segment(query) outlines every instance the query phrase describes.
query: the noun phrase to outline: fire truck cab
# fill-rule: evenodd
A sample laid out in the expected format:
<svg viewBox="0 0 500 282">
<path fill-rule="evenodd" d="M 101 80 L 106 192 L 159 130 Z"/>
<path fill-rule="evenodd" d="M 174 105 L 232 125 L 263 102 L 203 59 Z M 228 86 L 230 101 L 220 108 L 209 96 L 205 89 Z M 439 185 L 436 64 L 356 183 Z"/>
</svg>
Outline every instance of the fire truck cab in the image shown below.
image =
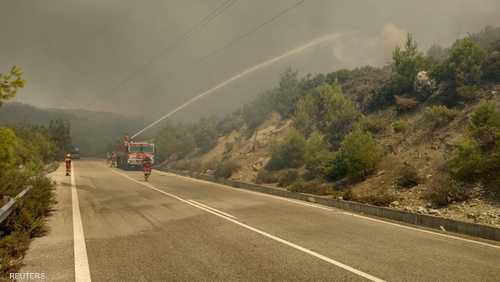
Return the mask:
<svg viewBox="0 0 500 282">
<path fill-rule="evenodd" d="M 142 168 L 143 161 L 146 157 L 150 158 L 154 165 L 154 159 L 155 147 L 153 143 L 143 141 L 145 142 L 124 141 L 121 152 L 117 154 L 117 163 L 120 168 L 125 169 Z"/>
</svg>

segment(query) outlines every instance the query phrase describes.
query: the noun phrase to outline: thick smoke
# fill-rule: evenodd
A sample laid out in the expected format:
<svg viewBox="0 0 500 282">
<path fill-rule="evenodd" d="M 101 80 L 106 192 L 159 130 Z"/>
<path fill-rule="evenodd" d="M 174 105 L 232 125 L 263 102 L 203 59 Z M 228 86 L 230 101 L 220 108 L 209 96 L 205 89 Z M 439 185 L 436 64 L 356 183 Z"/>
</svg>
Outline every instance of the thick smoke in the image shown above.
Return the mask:
<svg viewBox="0 0 500 282">
<path fill-rule="evenodd" d="M 40 106 L 102 110 L 138 115 L 151 120 L 176 107 L 195 95 L 256 64 L 283 53 L 325 34 L 342 33 L 342 38 L 278 63 L 220 90 L 200 105 L 194 104 L 175 115 L 176 119 L 195 119 L 208 114 L 217 114 L 232 110 L 275 84 L 280 72 L 290 66 L 298 70 L 301 74 L 330 71 L 341 68 L 350 68 L 365 65 L 383 65 L 389 62 L 392 49 L 403 41 L 407 32 L 412 33 L 423 50 L 436 43 L 447 47 L 455 39 L 489 25 L 500 26 L 500 0 L 482 0 L 402 1 L 398 0 L 376 1 L 320 0 L 308 1 L 252 35 L 238 42 L 226 50 L 199 63 L 200 59 L 297 2 L 296 0 L 258 1 L 238 1 L 186 40 L 180 40 L 186 30 L 220 4 L 220 0 L 174 1 L 131 1 L 117 0 L 105 1 L 59 0 L 47 1 L 27 0 L 23 1 L 5 1 L 0 12 L 0 26 L 3 40 L 0 46 L 0 73 L 14 64 L 24 67 L 28 86 L 21 91 L 17 100 Z M 141 67 L 155 55 L 152 65 Z M 167 52 L 161 52 L 172 45 L 179 46 Z M 119 85 L 131 73 L 131 78 Z"/>
</svg>

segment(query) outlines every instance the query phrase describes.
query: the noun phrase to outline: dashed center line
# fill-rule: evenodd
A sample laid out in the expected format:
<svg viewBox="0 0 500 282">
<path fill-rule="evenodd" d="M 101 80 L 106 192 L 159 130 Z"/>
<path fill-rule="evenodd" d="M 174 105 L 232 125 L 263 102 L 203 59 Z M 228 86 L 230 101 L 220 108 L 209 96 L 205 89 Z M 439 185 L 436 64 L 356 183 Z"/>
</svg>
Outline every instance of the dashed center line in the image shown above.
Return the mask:
<svg viewBox="0 0 500 282">
<path fill-rule="evenodd" d="M 321 260 L 341 268 L 355 274 L 371 281 L 380 282 L 384 282 L 384 280 L 372 275 L 330 258 L 306 248 L 276 236 L 270 234 L 241 222 L 232 217 L 220 213 L 215 211 L 211 208 L 205 207 L 199 203 L 184 199 L 180 197 L 162 190 L 154 186 L 149 183 L 140 181 L 131 177 L 126 174 L 114 170 L 110 170 L 114 173 L 122 176 L 145 187 L 158 192 L 192 206 L 205 211 L 226 220 L 271 239 L 307 254 L 308 254 Z"/>
<path fill-rule="evenodd" d="M 203 204 L 193 200 L 187 200 L 190 202 L 203 207 L 213 211 L 221 214 L 228 217 L 235 219 L 238 219 L 234 216 L 229 214 L 216 209 Z"/>
</svg>

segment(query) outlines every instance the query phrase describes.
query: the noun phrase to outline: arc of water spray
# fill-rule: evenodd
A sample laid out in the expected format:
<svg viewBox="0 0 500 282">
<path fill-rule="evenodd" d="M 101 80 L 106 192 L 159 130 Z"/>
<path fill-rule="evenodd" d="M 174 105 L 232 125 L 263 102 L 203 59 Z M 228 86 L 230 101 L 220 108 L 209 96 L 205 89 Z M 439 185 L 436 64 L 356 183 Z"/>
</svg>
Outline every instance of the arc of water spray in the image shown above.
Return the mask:
<svg viewBox="0 0 500 282">
<path fill-rule="evenodd" d="M 198 100 L 229 84 L 234 81 L 239 79 L 257 70 L 272 64 L 276 62 L 285 58 L 301 52 L 309 48 L 317 45 L 327 41 L 333 40 L 338 38 L 341 34 L 337 33 L 333 33 L 317 38 L 312 41 L 308 43 L 295 48 L 283 54 L 258 64 L 254 66 L 249 68 L 238 74 L 211 88 L 201 93 L 190 99 L 181 105 L 170 112 L 166 114 L 137 132 L 130 138 L 132 139 L 143 133 L 145 131 L 184 108 L 188 106 Z"/>
</svg>

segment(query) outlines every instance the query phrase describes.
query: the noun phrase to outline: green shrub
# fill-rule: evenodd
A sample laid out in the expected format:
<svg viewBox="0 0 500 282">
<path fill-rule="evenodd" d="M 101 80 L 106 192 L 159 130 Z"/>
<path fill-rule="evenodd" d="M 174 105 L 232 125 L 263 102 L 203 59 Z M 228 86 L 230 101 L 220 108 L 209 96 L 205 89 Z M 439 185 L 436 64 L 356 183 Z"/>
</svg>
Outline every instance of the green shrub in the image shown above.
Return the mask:
<svg viewBox="0 0 500 282">
<path fill-rule="evenodd" d="M 484 186 L 493 192 L 500 196 L 500 172 L 499 174 L 500 168 L 500 140 L 498 140 L 496 145 L 496 149 L 490 153 L 483 163 L 482 166 L 482 171 L 480 181 Z"/>
<path fill-rule="evenodd" d="M 342 151 L 338 151 L 331 157 L 333 157 L 333 161 L 331 164 L 331 168 L 329 168 L 327 179 L 333 181 L 341 180 L 342 179 L 348 175 L 348 164 L 344 154 Z"/>
<path fill-rule="evenodd" d="M 398 93 L 409 93 L 413 91 L 413 87 L 415 78 L 419 71 L 422 67 L 424 63 L 424 59 L 422 53 L 418 51 L 417 44 L 413 39 L 411 34 L 408 34 L 406 42 L 404 48 L 398 46 L 393 52 L 392 56 L 393 60 L 392 69 L 392 82 L 395 88 Z"/>
<path fill-rule="evenodd" d="M 441 206 L 445 206 L 453 202 L 458 202 L 466 200 L 470 197 L 465 187 L 452 179 L 447 175 L 442 175 L 438 174 L 429 181 L 427 185 L 427 189 L 423 195 L 423 198 L 437 205 Z"/>
<path fill-rule="evenodd" d="M 384 131 L 386 128 L 388 124 L 388 120 L 386 117 L 380 116 L 373 116 L 369 117 L 365 117 L 360 120 L 359 125 L 362 129 L 369 132 L 373 134 L 378 134 Z"/>
<path fill-rule="evenodd" d="M 307 95 L 299 100 L 296 107 L 294 118 L 294 127 L 298 129 L 304 136 L 308 137 L 312 133 L 317 130 L 318 122 L 315 118 L 315 108 L 317 107 L 316 102 L 315 96 L 311 95 Z"/>
<path fill-rule="evenodd" d="M 343 142 L 340 150 L 341 154 L 342 162 L 345 162 L 346 169 L 348 177 L 352 180 L 363 180 L 375 169 L 376 165 L 382 156 L 382 150 L 369 133 L 364 132 L 358 129 L 347 135 Z"/>
<path fill-rule="evenodd" d="M 479 145 L 476 141 L 472 139 L 466 138 L 460 143 L 458 145 L 454 153 L 452 158 L 448 162 L 448 167 L 451 174 L 454 178 L 460 181 L 471 182 L 475 181 L 481 173 L 482 169 L 482 164 L 484 161 L 484 157 L 482 153 Z"/>
<path fill-rule="evenodd" d="M 486 56 L 486 52 L 478 44 L 468 37 L 456 41 L 452 47 L 448 58 L 441 63 L 437 65 L 435 69 L 431 74 L 434 78 L 443 81 L 449 81 L 459 87 L 465 85 L 471 85 L 479 83 L 483 72 L 482 70 L 482 66 Z"/>
<path fill-rule="evenodd" d="M 494 149 L 486 151 L 480 147 L 479 143 L 478 143 L 473 140 L 467 139 L 457 147 L 457 148 L 452 159 L 447 163 L 450 169 L 450 173 L 456 180 L 471 183 L 480 183 L 486 188 L 496 193 L 500 192 L 500 164 L 500 138 L 497 142 Z"/>
<path fill-rule="evenodd" d="M 299 180 L 299 181 L 294 182 L 293 184 L 288 187 L 288 190 L 292 192 L 304 193 L 320 195 L 328 195 L 332 193 L 333 191 L 331 185 L 322 182 L 318 180 L 308 181 Z"/>
<path fill-rule="evenodd" d="M 496 108 L 495 103 L 491 102 L 482 102 L 479 106 L 473 113 L 471 117 L 468 129 L 470 136 L 475 139 L 484 150 L 492 150 L 500 136 L 500 112 Z"/>
<path fill-rule="evenodd" d="M 474 101 L 478 99 L 482 96 L 483 92 L 481 88 L 479 86 L 475 85 L 464 85 L 466 86 L 461 86 L 456 89 L 457 95 L 459 99 L 470 102 L 470 101 Z"/>
<path fill-rule="evenodd" d="M 362 115 L 357 109 L 355 104 L 348 98 L 343 95 L 341 89 L 338 85 L 322 85 L 313 89 L 304 97 L 298 102 L 295 115 L 295 124 L 299 130 L 306 136 L 317 130 L 324 135 L 329 144 L 334 148 L 338 148 L 344 136 L 350 132 L 355 124 Z"/>
<path fill-rule="evenodd" d="M 12 216 L 13 223 L 18 226 L 24 222 L 24 230 L 29 231 L 31 237 L 41 235 L 44 230 L 42 230 L 43 224 L 43 218 L 50 212 L 51 206 L 55 203 L 54 184 L 49 178 L 41 176 L 30 179 L 30 181 L 33 187 L 20 204 L 19 211 L 20 216 Z"/>
<path fill-rule="evenodd" d="M 393 122 L 392 126 L 395 133 L 402 133 L 406 132 L 409 126 L 409 125 L 408 121 L 401 119 L 394 122 Z"/>
<path fill-rule="evenodd" d="M 496 82 L 500 82 L 500 40 L 498 40 L 491 49 L 485 60 L 482 67 L 483 71 L 483 78 L 486 80 Z"/>
<path fill-rule="evenodd" d="M 255 182 L 258 184 L 262 184 L 277 183 L 279 179 L 279 172 L 277 171 L 269 171 L 265 169 L 261 169 L 257 174 Z"/>
<path fill-rule="evenodd" d="M 298 168 L 304 164 L 304 158 L 306 143 L 305 139 L 299 132 L 295 130 L 291 130 L 287 137 L 283 141 L 272 145 L 272 155 L 270 161 L 266 164 L 266 169 L 271 170 L 279 170 L 287 168 Z"/>
<path fill-rule="evenodd" d="M 10 169 L 8 170 L 0 171 L 0 199 L 6 196 L 10 197 L 14 197 L 24 189 L 29 183 L 29 178 L 32 174 L 28 171 L 23 171 L 15 169 Z"/>
<path fill-rule="evenodd" d="M 280 76 L 279 87 L 275 89 L 271 93 L 271 99 L 270 101 L 274 110 L 279 113 L 282 117 L 286 118 L 290 117 L 293 113 L 297 102 L 302 94 L 298 77 L 298 72 L 289 68 Z"/>
<path fill-rule="evenodd" d="M 337 83 L 340 84 L 343 93 L 353 101 L 358 106 L 360 111 L 365 112 L 374 112 L 381 109 L 386 106 L 390 105 L 393 101 L 392 93 L 389 93 L 391 75 L 391 70 L 390 66 L 380 68 L 369 66 L 365 66 L 349 70 L 345 69 L 338 70 L 327 74 L 325 82 L 332 85 Z"/>
<path fill-rule="evenodd" d="M 48 163 L 55 160 L 57 156 L 57 149 L 54 142 L 49 135 L 46 128 L 38 126 L 33 126 L 23 125 L 21 126 L 17 126 L 13 129 L 18 140 L 17 150 L 18 162 L 19 163 L 34 169 L 41 169 L 44 163 Z"/>
<path fill-rule="evenodd" d="M 448 165 L 451 176 L 456 180 L 469 183 L 480 183 L 486 188 L 494 192 L 500 192 L 500 152 L 500 114 L 496 109 L 495 103 L 485 102 L 480 105 L 472 115 L 470 121 L 468 129 L 468 137 L 458 145 L 452 157 L 448 162 Z"/>
<path fill-rule="evenodd" d="M 449 109 L 445 106 L 433 106 L 425 109 L 423 114 L 421 120 L 422 125 L 430 129 L 436 129 L 445 126 L 451 122 L 451 121 L 457 117 L 458 111 L 451 109 Z"/>
<path fill-rule="evenodd" d="M 288 169 L 290 170 L 286 170 L 279 173 L 278 180 L 278 186 L 281 187 L 288 187 L 298 179 L 299 175 L 298 171 L 294 169 Z"/>
<path fill-rule="evenodd" d="M 320 178 L 327 179 L 333 169 L 333 165 L 335 157 L 335 153 L 329 151 L 329 145 L 322 135 L 318 132 L 314 132 L 306 142 L 305 155 L 305 166 L 307 170 L 308 178 L 314 179 L 315 178 Z"/>
<path fill-rule="evenodd" d="M 18 143 L 15 133 L 11 129 L 4 127 L 0 127 L 0 172 L 12 168 L 16 164 L 17 160 L 16 148 Z"/>
<path fill-rule="evenodd" d="M 0 127 L 0 205 L 5 204 L 5 197 L 15 197 L 30 184 L 34 187 L 22 198 L 18 199 L 10 214 L 0 224 L 0 280 L 8 281 L 8 273 L 18 272 L 25 252 L 29 245 L 31 238 L 42 233 L 45 216 L 49 213 L 50 207 L 54 202 L 53 189 L 53 183 L 46 177 L 37 176 L 46 163 L 53 160 L 55 155 L 55 142 L 47 129 L 40 127 L 32 127 L 25 126 L 12 129 L 5 127 Z M 13 67 L 10 74 L 6 75 L 0 74 L 0 107 L 3 100 L 14 97 L 18 88 L 22 88 L 25 84 L 21 77 L 22 73 L 17 67 Z"/>
<path fill-rule="evenodd" d="M 413 167 L 409 165 L 405 165 L 399 169 L 397 173 L 398 175 L 395 182 L 396 183 L 398 187 L 406 188 L 410 188 L 417 185 L 421 182 L 421 178 L 418 174 L 417 170 Z"/>
<path fill-rule="evenodd" d="M 227 161 L 221 161 L 217 162 L 215 169 L 214 174 L 216 177 L 225 178 L 230 178 L 234 172 L 236 172 L 240 167 L 238 163 L 234 161 L 230 160 L 225 160 Z"/>
<path fill-rule="evenodd" d="M 8 73 L 0 73 L 0 106 L 2 105 L 3 101 L 8 100 L 16 96 L 17 91 L 25 86 L 25 80 L 21 77 L 23 76 L 23 72 L 20 68 L 16 66 L 12 66 Z"/>
</svg>

